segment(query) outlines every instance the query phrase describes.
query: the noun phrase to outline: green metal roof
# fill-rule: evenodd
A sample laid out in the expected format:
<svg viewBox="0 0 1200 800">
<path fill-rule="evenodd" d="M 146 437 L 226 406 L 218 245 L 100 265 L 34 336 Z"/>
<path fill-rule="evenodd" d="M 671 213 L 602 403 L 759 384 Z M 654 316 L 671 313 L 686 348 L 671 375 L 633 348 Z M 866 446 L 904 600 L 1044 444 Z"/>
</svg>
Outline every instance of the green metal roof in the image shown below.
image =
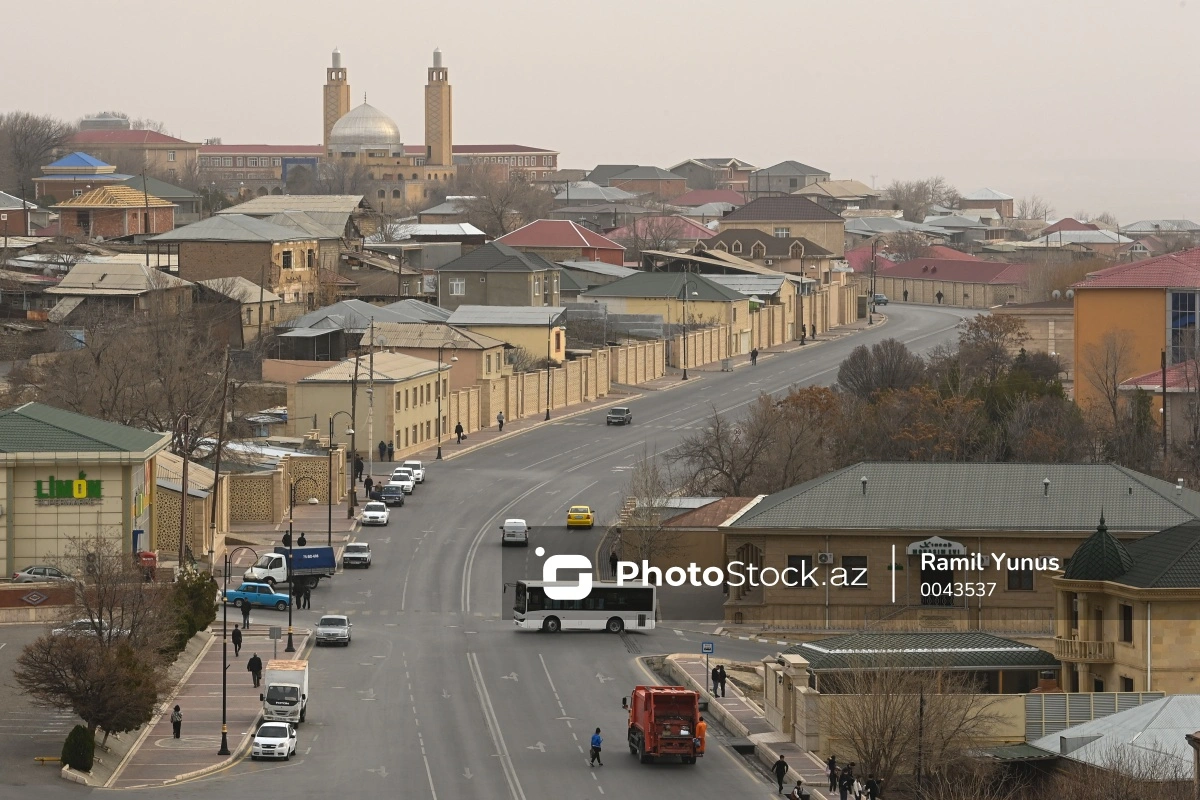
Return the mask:
<svg viewBox="0 0 1200 800">
<path fill-rule="evenodd" d="M 725 302 L 745 300 L 745 296 L 698 274 L 670 272 L 638 272 L 605 285 L 593 288 L 586 293 L 585 298 L 621 297 L 626 298 L 670 298 L 683 299 L 685 282 L 689 301 L 716 301 Z"/>
<path fill-rule="evenodd" d="M 1017 744 L 992 747 L 980 752 L 985 755 L 998 761 L 1005 762 L 1049 760 L 1056 760 L 1058 755 L 1028 744 Z"/>
<path fill-rule="evenodd" d="M 1109 533 L 1102 513 L 1097 531 L 1076 548 L 1064 572 L 1064 578 L 1076 580 L 1112 580 L 1128 571 L 1133 565 L 1134 561 L 1126 547 Z"/>
<path fill-rule="evenodd" d="M 1200 493 L 1117 465 L 1091 464 L 862 462 L 763 498 L 729 527 L 738 528 L 806 530 L 1027 531 L 1089 531 L 1103 509 L 1110 531 L 1134 533 L 1152 532 L 1200 519 Z"/>
<path fill-rule="evenodd" d="M 1163 530 L 1127 544 L 1098 540 L 1101 535 L 1111 540 L 1106 531 L 1099 531 L 1079 546 L 1070 560 L 1063 578 L 1078 580 L 1104 580 L 1130 587 L 1167 589 L 1188 588 L 1200 588 L 1200 523 L 1190 522 Z"/>
<path fill-rule="evenodd" d="M 155 449 L 164 441 L 164 435 L 141 430 L 92 418 L 39 403 L 28 403 L 0 411 L 0 452 L 8 453 L 142 452 Z"/>
<path fill-rule="evenodd" d="M 818 672 L 869 668 L 873 666 L 899 667 L 909 669 L 1032 669 L 1057 668 L 1059 663 L 1052 654 L 1031 645 L 981 632 L 900 633 L 859 633 L 802 643 L 787 649 L 783 653 L 800 655 L 809 661 L 811 669 Z"/>
</svg>

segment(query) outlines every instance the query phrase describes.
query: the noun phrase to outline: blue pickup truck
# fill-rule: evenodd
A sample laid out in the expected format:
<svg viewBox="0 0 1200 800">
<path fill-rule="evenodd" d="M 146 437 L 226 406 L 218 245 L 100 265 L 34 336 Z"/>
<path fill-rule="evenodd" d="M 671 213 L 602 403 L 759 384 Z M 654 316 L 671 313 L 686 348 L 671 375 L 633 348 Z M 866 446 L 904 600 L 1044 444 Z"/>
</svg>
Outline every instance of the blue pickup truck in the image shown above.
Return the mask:
<svg viewBox="0 0 1200 800">
<path fill-rule="evenodd" d="M 288 595 L 277 592 L 267 583 L 242 583 L 236 590 L 227 590 L 225 594 L 225 603 L 231 603 L 240 608 L 246 605 L 265 607 L 273 607 L 280 611 L 286 610 L 290 604 L 291 599 Z"/>
</svg>

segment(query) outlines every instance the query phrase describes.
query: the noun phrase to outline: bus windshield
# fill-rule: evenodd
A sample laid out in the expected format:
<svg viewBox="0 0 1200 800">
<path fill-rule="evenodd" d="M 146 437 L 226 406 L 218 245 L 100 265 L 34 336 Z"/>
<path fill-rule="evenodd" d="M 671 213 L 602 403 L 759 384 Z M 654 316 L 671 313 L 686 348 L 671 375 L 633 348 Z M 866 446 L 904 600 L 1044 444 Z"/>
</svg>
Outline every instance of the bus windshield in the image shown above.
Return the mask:
<svg viewBox="0 0 1200 800">
<path fill-rule="evenodd" d="M 526 612 L 527 590 L 525 582 L 521 581 L 516 584 L 515 593 L 515 598 L 513 611 L 518 614 L 522 614 Z"/>
</svg>

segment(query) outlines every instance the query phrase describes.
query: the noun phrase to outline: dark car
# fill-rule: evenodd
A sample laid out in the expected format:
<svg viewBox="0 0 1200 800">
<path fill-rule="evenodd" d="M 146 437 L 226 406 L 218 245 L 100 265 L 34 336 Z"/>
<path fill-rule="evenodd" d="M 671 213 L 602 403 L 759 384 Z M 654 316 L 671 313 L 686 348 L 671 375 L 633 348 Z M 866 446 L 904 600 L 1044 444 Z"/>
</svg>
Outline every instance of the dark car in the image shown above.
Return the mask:
<svg viewBox="0 0 1200 800">
<path fill-rule="evenodd" d="M 632 424 L 632 410 L 626 407 L 617 407 L 609 410 L 606 417 L 606 425 L 616 424 L 621 425 Z"/>
<path fill-rule="evenodd" d="M 397 485 L 387 484 L 382 487 L 378 492 L 379 500 L 390 506 L 403 506 L 405 501 L 403 492 L 401 486 Z"/>
<path fill-rule="evenodd" d="M 888 305 L 889 300 L 886 294 L 881 293 L 877 293 L 873 295 L 873 304 L 877 306 L 883 305 L 884 306 Z"/>
</svg>

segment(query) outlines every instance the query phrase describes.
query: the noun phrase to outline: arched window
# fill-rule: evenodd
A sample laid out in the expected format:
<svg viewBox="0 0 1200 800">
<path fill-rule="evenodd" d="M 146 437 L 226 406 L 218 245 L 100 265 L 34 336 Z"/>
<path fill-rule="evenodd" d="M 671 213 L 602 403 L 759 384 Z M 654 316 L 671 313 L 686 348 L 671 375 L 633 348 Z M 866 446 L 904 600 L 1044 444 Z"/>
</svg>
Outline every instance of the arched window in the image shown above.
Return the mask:
<svg viewBox="0 0 1200 800">
<path fill-rule="evenodd" d="M 717 249 L 728 252 L 728 249 L 724 242 L 719 242 L 716 246 Z"/>
<path fill-rule="evenodd" d="M 418 177 L 417 173 L 413 173 L 412 176 L 412 180 L 417 180 L 418 178 Z"/>
<path fill-rule="evenodd" d="M 765 258 L 765 247 L 761 243 L 757 243 L 752 247 L 751 254 L 752 258 L 757 259 Z"/>
<path fill-rule="evenodd" d="M 804 254 L 802 245 L 798 242 L 796 242 L 791 245 L 789 253 L 790 253 L 790 258 L 794 259 L 798 259 L 802 258 Z"/>
<path fill-rule="evenodd" d="M 260 186 L 255 193 L 259 196 L 264 196 L 268 195 L 269 191 L 266 186 Z"/>
<path fill-rule="evenodd" d="M 400 199 L 401 197 L 401 193 L 399 189 L 394 189 L 392 192 L 392 198 L 395 199 Z"/>
<path fill-rule="evenodd" d="M 734 241 L 732 245 L 731 251 L 736 254 L 742 252 L 742 245 L 740 241 Z"/>
<path fill-rule="evenodd" d="M 386 197 L 386 191 L 382 189 L 381 189 L 377 191 L 378 198 L 382 199 Z"/>
</svg>

